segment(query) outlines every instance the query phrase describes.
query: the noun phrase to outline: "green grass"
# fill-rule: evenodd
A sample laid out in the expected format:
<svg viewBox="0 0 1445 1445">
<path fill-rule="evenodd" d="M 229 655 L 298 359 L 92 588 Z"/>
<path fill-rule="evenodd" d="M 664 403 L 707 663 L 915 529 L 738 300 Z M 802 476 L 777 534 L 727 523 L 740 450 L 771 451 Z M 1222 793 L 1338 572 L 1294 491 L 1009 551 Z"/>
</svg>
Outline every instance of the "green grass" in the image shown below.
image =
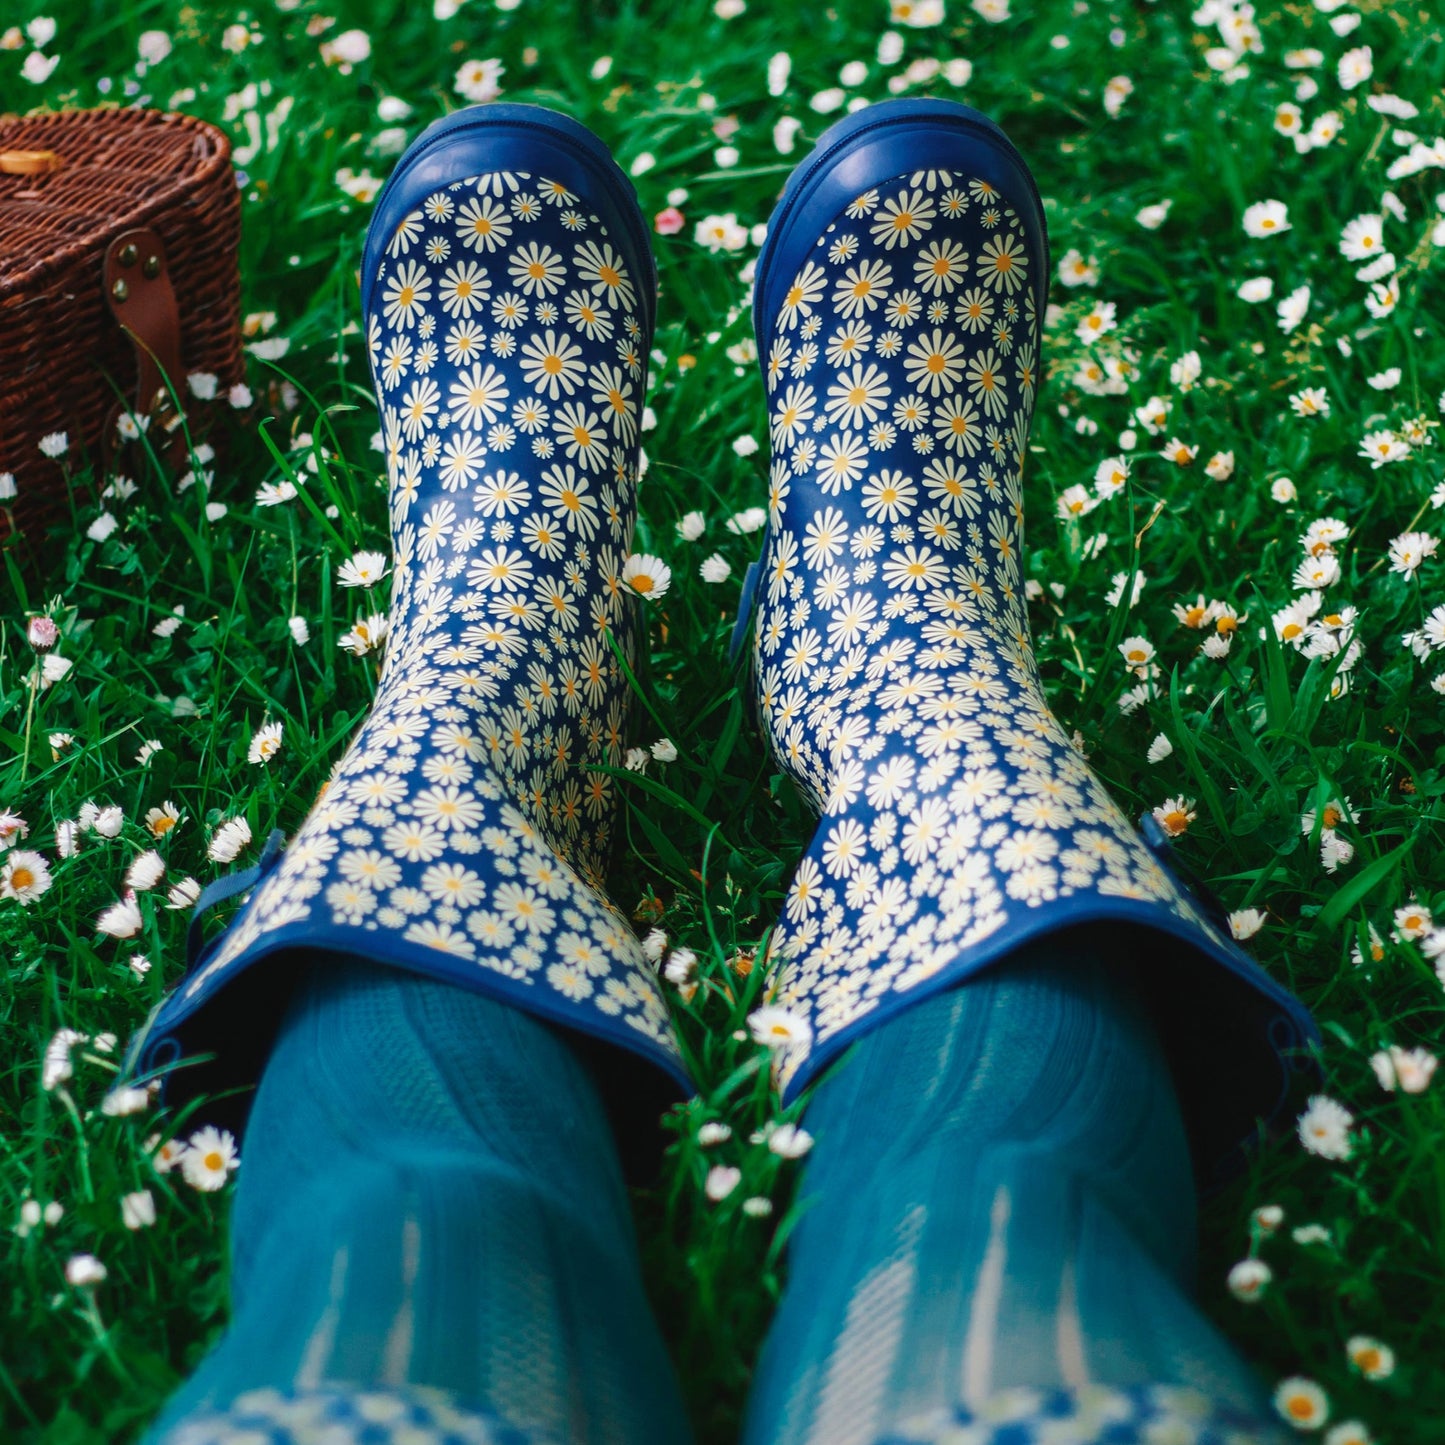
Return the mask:
<svg viewBox="0 0 1445 1445">
<path fill-rule="evenodd" d="M 780 1272 L 794 1166 L 747 1141 L 777 1111 L 757 1049 L 734 1037 L 762 983 L 726 963 L 765 937 L 811 819 L 765 757 L 725 654 L 739 579 L 756 543 L 724 522 L 763 498 L 767 447 L 742 274 L 756 247 L 714 255 L 691 239 L 710 212 L 762 223 L 791 166 L 828 121 L 808 106 L 855 59 L 868 74 L 849 94 L 880 100 L 913 61 L 970 59 L 967 86 L 924 74 L 907 92 L 958 95 L 999 118 L 1036 170 L 1058 259 L 1074 246 L 1099 264 L 1096 285 L 1056 287 L 1029 487 L 1033 629 L 1054 708 L 1134 814 L 1178 795 L 1197 802 L 1179 854 L 1231 907 L 1268 913 L 1250 948 L 1317 1013 L 1328 1089 L 1355 1117 L 1348 1160 L 1315 1157 L 1289 1133 L 1204 1214 L 1203 1304 L 1269 1381 L 1304 1374 L 1327 1390 L 1332 1422 L 1354 1418 L 1389 1445 L 1436 1441 L 1445 1411 L 1445 1081 L 1413 1095 L 1379 1088 L 1370 1055 L 1440 1037 L 1443 987 L 1420 942 L 1394 938 L 1394 910 L 1408 900 L 1443 908 L 1441 658 L 1422 664 L 1400 642 L 1442 598 L 1440 557 L 1407 576 L 1390 569 L 1390 539 L 1433 523 L 1442 389 L 1439 168 L 1388 181 L 1400 126 L 1427 142 L 1445 128 L 1445 49 L 1428 4 L 1366 1 L 1358 31 L 1341 39 L 1309 4 L 1258 4 L 1263 49 L 1231 83 L 1205 63 L 1218 31 L 1192 22 L 1189 5 L 1026 0 L 996 25 L 954 0 L 942 26 L 909 30 L 898 62 L 878 62 L 887 4 L 752 5 L 728 22 L 692 0 L 670 6 L 528 0 L 511 13 L 471 0 L 444 22 L 411 3 L 257 6 L 249 46 L 224 48 L 236 12 L 155 0 L 55 0 L 57 68 L 40 86 L 17 78 L 30 46 L 0 50 L 0 76 L 12 107 L 89 105 L 139 94 L 222 123 L 244 147 L 243 310 L 275 313 L 285 358 L 251 363 L 258 412 L 288 464 L 315 460 L 297 502 L 261 509 L 255 490 L 283 472 L 257 430 L 237 423 L 212 481 L 179 494 L 148 474 L 103 543 L 84 534 L 100 508 L 77 475 L 75 519 L 43 577 L 8 566 L 0 670 L 0 805 L 22 815 L 56 882 L 32 905 L 0 898 L 0 1438 L 71 1444 L 130 1439 L 223 1327 L 225 1200 L 153 1171 L 145 1141 L 186 1121 L 99 1111 L 120 1051 L 77 1045 L 72 1079 L 44 1089 L 40 1062 L 56 1029 L 127 1038 L 182 970 L 186 914 L 145 893 L 141 935 L 122 944 L 94 930 L 132 858 L 150 846 L 145 811 L 173 799 L 185 818 L 160 844 L 172 881 L 221 875 L 205 844 L 220 818 L 245 815 L 259 844 L 273 825 L 293 831 L 371 700 L 374 670 L 336 645 L 366 605 L 336 586 L 335 569 L 357 547 L 386 548 L 385 506 L 355 284 L 367 211 L 337 185 L 339 169 L 385 176 L 379 98 L 408 100 L 407 138 L 459 100 L 452 79 L 465 59 L 501 58 L 505 95 L 561 107 L 597 129 L 625 165 L 655 156 L 636 184 L 649 216 L 685 187 L 683 233 L 655 239 L 662 281 L 638 547 L 672 563 L 673 589 L 650 613 L 651 645 L 634 714 L 641 742 L 671 736 L 681 756 L 630 787 L 613 894 L 703 960 L 703 989 L 677 1012 L 699 1067 L 700 1098 L 675 1115 L 662 1185 L 639 1201 L 654 1289 L 707 1445 L 730 1439 Z M 1324 516 L 1347 527 L 1321 614 L 1353 608 L 1357 658 L 1310 658 L 1276 638 L 1270 615 L 1291 601 L 1305 527 Z M 1401 280 L 1399 306 L 1377 318 L 1337 243 L 1346 221 L 1379 208 L 1388 188 L 1405 213 L 1384 222 Z M 1206 657 L 1171 608 L 1202 593 L 1247 613 L 1225 662 Z M 1276 108 L 1310 74 L 1320 83 L 1304 114 L 1340 113 L 1340 138 L 1302 155 L 1272 127 Z M 1130 485 L 1079 520 L 1058 521 L 1055 499 L 1123 449 L 1135 430 Z M 57 861 L 54 829 L 89 800 L 124 809 L 122 832 Z M 74 668 L 55 687 L 32 691 L 26 619 L 52 614 Z M 1121 640 L 1150 638 L 1160 669 L 1140 707 L 1125 715 Z M 1300 815 L 1347 798 L 1338 833 L 1354 854 L 1331 873 Z M 1088 395 L 1079 366 L 1124 348 L 1136 371 L 1121 395 Z M 1261 1300 L 1240 1303 L 1224 1288 L 1227 1269 L 1253 1248 L 1274 1272 Z M 1412 454 L 1376 470 L 1358 453 L 1363 434 L 1415 423 Z M 1345 1354 L 1353 1335 L 1383 1339 L 1398 1357 L 1389 1379 L 1366 1380 Z M 377 41 L 349 74 L 320 60 L 319 42 L 355 26 Z M 1287 202 L 1292 229 L 1262 240 L 1244 234 L 1244 207 L 1271 197 Z M 1118 327 L 1091 350 L 1074 331 L 1094 300 L 1114 303 Z M 1374 79 L 1343 90 L 1335 62 L 1356 45 L 1372 46 Z M 65 1262 L 83 1251 L 102 1259 L 109 1277 L 93 1290 L 66 1284 Z M 174 53 L 137 77 L 137 37 L 156 28 L 174 37 Z M 712 1162 L 737 1164 L 744 1181 L 721 1205 L 700 1188 Z M 281 753 L 261 768 L 245 760 L 256 727 L 284 723 Z M 125 1229 L 119 1199 L 144 1188 L 156 1198 L 155 1226 Z M 1274 304 L 1302 284 L 1312 296 L 1300 326 L 1282 331 Z M 60 1221 L 17 1234 L 24 1199 L 63 1204 Z M 1328 416 L 1296 418 L 1286 399 L 1315 385 L 1329 393 Z M 1364 97 L 1387 90 L 1421 107 L 1410 121 L 1370 111 Z M 1170 384 L 1170 364 L 1197 349 L 1204 375 L 1188 392 Z M 717 168 L 714 123 L 735 117 L 736 167 Z M 1156 394 L 1174 405 L 1158 437 L 1132 418 Z M 1104 83 L 1123 74 L 1135 85 L 1116 119 L 1104 113 Z M 1145 579 L 1133 610 L 1106 600 L 1117 574 Z M 793 57 L 787 89 L 769 96 L 766 63 L 779 50 Z M 695 1129 L 706 1119 L 731 1123 L 732 1140 L 703 1153 Z M 791 157 L 775 150 L 772 126 L 785 114 L 802 122 Z M 1251 1211 L 1273 1203 L 1286 1214 L 1271 1238 L 1250 1229 Z M 1172 436 L 1200 447 L 1187 469 L 1158 456 Z M 674 524 L 694 507 L 706 512 L 705 536 L 684 542 Z M 1238 284 L 1267 273 L 1274 300 L 1248 305 Z M 1362 969 L 1350 957 L 1373 926 L 1383 955 Z M 732 578 L 704 584 L 697 565 L 718 551 Z M 1288 69 L 1286 51 L 1320 49 L 1320 70 Z M 1141 206 L 1173 201 L 1159 230 L 1135 221 Z M 1234 451 L 1229 480 L 1203 474 L 1211 453 Z M 775 1197 L 771 1219 L 744 1216 L 744 1198 Z M 1174 750 L 1152 765 L 1145 750 L 1162 731 Z M 1365 381 L 1390 366 L 1403 374 L 1391 391 Z M 309 620 L 309 644 L 289 640 L 290 616 Z M 1322 1225 L 1328 1242 L 1297 1243 L 1303 1225 Z M 1297 500 L 1273 500 L 1278 478 L 1293 479 Z M 729 444 L 745 434 L 765 443 L 746 457 Z M 174 636 L 152 629 L 184 605 Z M 50 733 L 75 739 L 52 760 Z"/>
</svg>

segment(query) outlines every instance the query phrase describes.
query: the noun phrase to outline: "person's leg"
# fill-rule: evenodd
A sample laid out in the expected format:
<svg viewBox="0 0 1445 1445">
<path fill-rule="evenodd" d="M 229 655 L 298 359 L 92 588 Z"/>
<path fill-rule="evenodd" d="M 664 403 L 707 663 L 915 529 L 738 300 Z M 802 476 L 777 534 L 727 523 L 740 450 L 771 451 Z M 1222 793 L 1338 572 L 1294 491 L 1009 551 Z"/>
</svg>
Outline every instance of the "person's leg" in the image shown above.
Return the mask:
<svg viewBox="0 0 1445 1445">
<path fill-rule="evenodd" d="M 1100 957 L 1067 954 L 1068 944 L 1045 942 L 875 1028 L 820 1085 L 805 1119 L 817 1142 L 800 1190 L 808 1206 L 791 1239 L 788 1283 L 754 1381 L 746 1445 L 870 1445 L 885 1440 L 956 1438 L 972 1445 L 991 1439 L 990 1419 L 1014 1419 L 1019 1443 L 1035 1439 L 1023 1422 L 1040 1414 L 1083 1413 L 1079 1431 L 1042 1438 L 1085 1442 L 1108 1420 L 1171 1409 L 1233 1409 L 1269 1428 L 1263 1385 L 1190 1301 L 1197 1233 L 1194 1187 L 1178 1100 L 1154 1030 L 1124 980 Z M 1159 1385 L 1192 1387 L 1202 1398 L 1172 1396 Z"/>
<path fill-rule="evenodd" d="M 332 1420 L 337 1442 L 358 1410 L 395 1422 L 397 1440 L 453 1439 L 427 1415 L 425 1386 L 446 1392 L 453 1405 L 496 1415 L 533 1437 L 590 1445 L 672 1445 L 690 1438 L 676 1381 L 642 1287 L 630 1209 L 610 1129 L 594 1083 L 563 1036 L 527 1014 L 464 989 L 360 962 L 313 966 L 300 986 L 260 1085 L 248 1129 L 232 1224 L 234 1319 L 223 1341 L 170 1403 L 153 1438 L 159 1442 L 274 1438 L 243 1433 L 253 1420 Z M 524 1438 L 472 1424 L 457 1440 Z M 337 1401 L 314 1392 L 343 1385 Z"/>
</svg>

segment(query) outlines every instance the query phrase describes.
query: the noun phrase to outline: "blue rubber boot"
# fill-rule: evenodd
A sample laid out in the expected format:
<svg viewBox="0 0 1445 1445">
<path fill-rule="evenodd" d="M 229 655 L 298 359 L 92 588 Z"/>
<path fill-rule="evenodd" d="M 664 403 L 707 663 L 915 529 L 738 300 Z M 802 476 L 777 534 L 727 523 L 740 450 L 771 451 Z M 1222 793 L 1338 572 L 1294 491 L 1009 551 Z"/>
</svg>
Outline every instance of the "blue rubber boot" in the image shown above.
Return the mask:
<svg viewBox="0 0 1445 1445">
<path fill-rule="evenodd" d="M 996 125 L 977 112 L 944 100 L 902 100 L 869 106 L 829 129 L 792 177 L 774 214 L 757 269 L 754 319 L 771 420 L 771 498 L 762 556 L 743 591 L 762 729 L 777 759 L 822 816 L 793 880 L 771 952 L 778 1003 L 798 1014 L 797 1039 L 779 1061 L 787 1099 L 861 1034 L 1046 934 L 1107 922 L 1133 924 L 1146 945 L 1144 985 L 1178 1071 L 1200 1186 L 1207 1192 L 1240 1166 L 1262 1119 L 1274 1119 L 1317 1031 L 1304 1006 L 1237 948 L 1211 899 L 1182 885 L 1167 861 L 1170 844 L 1151 817 L 1134 829 L 1049 710 L 1034 662 L 1024 598 L 1022 471 L 1040 375 L 1041 328 L 1049 265 L 1043 209 L 1027 166 Z"/>
<path fill-rule="evenodd" d="M 299 953 L 361 958 L 461 985 L 638 1054 L 686 1086 L 661 989 L 628 923 L 601 891 L 612 834 L 614 784 L 602 767 L 621 765 L 630 699 L 623 665 L 637 647 L 639 600 L 624 576 L 636 512 L 640 424 L 656 288 L 646 228 L 630 185 L 597 138 L 570 118 L 530 105 L 492 104 L 464 109 L 432 125 L 403 156 L 375 205 L 360 273 L 365 330 L 388 465 L 393 571 L 385 655 L 375 705 L 289 846 L 268 848 L 258 868 L 212 887 L 197 912 L 222 893 L 251 889 L 249 900 L 222 936 L 195 950 L 187 976 L 162 1007 L 132 1056 L 142 1073 L 199 1053 L 214 1060 L 178 1071 L 168 1097 L 220 1092 L 255 1079 Z"/>
</svg>

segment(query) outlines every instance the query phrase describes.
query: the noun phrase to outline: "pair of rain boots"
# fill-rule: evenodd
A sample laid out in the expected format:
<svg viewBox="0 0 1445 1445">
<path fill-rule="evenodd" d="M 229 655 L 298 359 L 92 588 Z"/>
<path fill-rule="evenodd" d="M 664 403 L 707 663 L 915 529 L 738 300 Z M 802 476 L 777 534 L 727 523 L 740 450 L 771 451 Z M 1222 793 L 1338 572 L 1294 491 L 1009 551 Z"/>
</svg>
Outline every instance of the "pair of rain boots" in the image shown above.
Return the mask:
<svg viewBox="0 0 1445 1445">
<path fill-rule="evenodd" d="M 1303 1006 L 1236 947 L 1207 893 L 1180 884 L 1152 818 L 1133 828 L 1049 711 L 1035 666 L 1024 602 L 1022 470 L 1036 395 L 1049 260 L 1042 204 L 1028 168 L 996 124 L 957 103 L 921 99 L 870 106 L 830 128 L 784 188 L 755 271 L 754 320 L 771 430 L 770 496 L 763 552 L 745 580 L 736 641 L 750 649 L 756 710 L 772 754 L 821 815 L 796 872 L 767 958 L 770 998 L 798 1019 L 778 1066 L 786 1101 L 863 1031 L 1050 932 L 1109 929 L 1114 952 L 1132 956 L 1174 1064 L 1204 1191 L 1223 1180 L 1275 1114 L 1317 1031 Z M 601 885 L 615 801 L 612 778 L 628 734 L 627 660 L 639 645 L 639 608 L 626 574 L 637 501 L 638 439 L 657 294 L 647 230 L 630 185 L 599 140 L 572 119 L 534 106 L 492 103 L 438 121 L 402 157 L 374 208 L 361 273 L 366 332 L 388 463 L 394 568 L 388 644 L 375 706 L 297 836 L 200 900 L 249 889 L 250 899 L 152 1018 L 134 1058 L 144 1072 L 204 1050 L 215 1062 L 181 1076 L 211 1093 L 255 1075 L 297 950 L 365 957 L 476 989 L 644 1057 L 689 1089 L 658 978 Z"/>
</svg>

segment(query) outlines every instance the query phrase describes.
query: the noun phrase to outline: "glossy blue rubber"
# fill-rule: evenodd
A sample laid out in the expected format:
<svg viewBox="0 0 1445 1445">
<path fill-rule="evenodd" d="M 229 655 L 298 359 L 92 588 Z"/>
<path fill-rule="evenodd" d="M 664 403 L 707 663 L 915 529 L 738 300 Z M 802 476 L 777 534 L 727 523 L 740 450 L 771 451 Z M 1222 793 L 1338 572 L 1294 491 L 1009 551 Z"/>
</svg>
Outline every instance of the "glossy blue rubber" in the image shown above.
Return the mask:
<svg viewBox="0 0 1445 1445">
<path fill-rule="evenodd" d="M 1005 960 L 1027 941 L 1074 928 L 1150 965 L 1140 971 L 1180 1078 L 1201 1187 L 1208 1192 L 1237 1170 L 1257 1137 L 1256 1121 L 1280 1118 L 1296 1070 L 1313 1068 L 1318 1031 L 1303 1004 L 1238 948 L 1218 903 L 1174 866 L 1171 841 L 1151 816 L 1134 829 L 1049 710 L 1035 666 L 1023 593 L 1023 467 L 1037 387 L 1050 262 L 1043 205 L 1027 166 L 995 123 L 948 101 L 907 100 L 870 105 L 829 128 L 783 190 L 757 267 L 753 312 L 772 438 L 769 518 L 760 559 L 745 576 L 734 646 L 751 639 L 752 685 L 767 746 L 822 817 L 791 886 L 770 952 L 775 1003 L 791 1013 L 796 1040 L 779 1049 L 778 1075 L 789 1100 L 858 1037 L 915 1002 Z"/>
<path fill-rule="evenodd" d="M 882 178 L 902 173 L 942 168 L 989 180 L 1017 210 L 1028 215 L 1026 235 L 1036 266 L 1035 275 L 1047 275 L 1050 259 L 1042 201 L 1027 165 L 997 123 L 976 109 L 943 99 L 897 99 L 864 107 L 836 122 L 822 133 L 809 155 L 795 168 L 770 218 L 767 237 L 757 260 L 753 308 L 755 336 L 762 337 L 795 273 L 848 202 Z"/>
<path fill-rule="evenodd" d="M 455 180 L 459 174 L 526 169 L 548 175 L 587 197 L 615 242 L 626 238 L 628 260 L 640 281 L 639 292 L 649 335 L 654 327 L 657 281 L 646 222 L 638 206 L 632 184 L 601 140 L 573 117 L 534 104 L 493 102 L 461 109 L 432 123 L 410 146 L 388 178 L 376 200 L 367 235 L 362 264 L 363 287 L 376 278 L 383 253 L 398 224 L 431 193 Z"/>
<path fill-rule="evenodd" d="M 622 660 L 636 655 L 643 605 L 625 577 L 636 511 L 639 435 L 657 287 L 645 224 L 630 183 L 597 138 L 571 118 L 535 106 L 489 103 L 438 120 L 403 155 L 377 201 L 364 247 L 360 297 L 387 464 L 393 569 L 382 666 L 374 705 L 293 838 L 272 837 L 256 866 L 206 889 L 206 906 L 243 890 L 250 894 L 228 927 L 208 943 L 193 925 L 187 973 L 145 1029 L 131 1057 L 142 1072 L 210 1053 L 215 1058 L 181 1074 L 177 1095 L 246 1085 L 259 1070 L 290 980 L 305 954 L 369 960 L 477 990 L 630 1053 L 610 1055 L 609 1076 L 621 1079 L 636 1052 L 684 1089 L 689 1085 L 661 986 L 630 923 L 604 896 L 630 692 Z"/>
</svg>

